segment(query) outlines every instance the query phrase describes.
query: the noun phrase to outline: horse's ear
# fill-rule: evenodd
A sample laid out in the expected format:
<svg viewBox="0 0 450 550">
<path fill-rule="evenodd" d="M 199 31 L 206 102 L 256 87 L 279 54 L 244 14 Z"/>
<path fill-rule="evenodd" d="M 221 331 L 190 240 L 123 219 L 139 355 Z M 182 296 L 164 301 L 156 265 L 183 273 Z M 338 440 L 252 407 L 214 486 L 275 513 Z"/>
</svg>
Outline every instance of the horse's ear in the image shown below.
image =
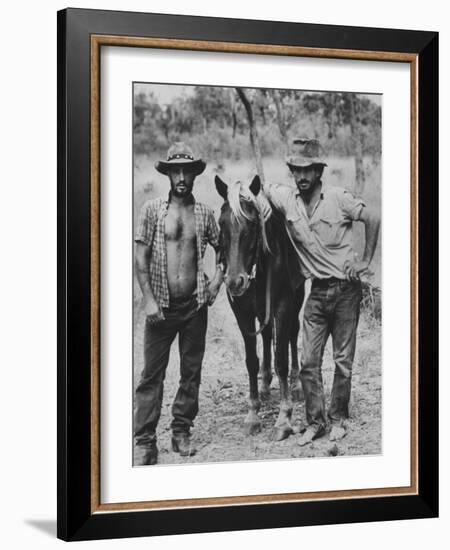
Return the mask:
<svg viewBox="0 0 450 550">
<path fill-rule="evenodd" d="M 226 183 L 217 175 L 215 177 L 215 182 L 216 188 L 220 196 L 226 201 L 227 199 L 228 187 Z"/>
<path fill-rule="evenodd" d="M 261 187 L 261 181 L 259 175 L 256 175 L 253 179 L 249 187 L 252 193 L 256 196 L 257 196 L 260 191 Z"/>
</svg>

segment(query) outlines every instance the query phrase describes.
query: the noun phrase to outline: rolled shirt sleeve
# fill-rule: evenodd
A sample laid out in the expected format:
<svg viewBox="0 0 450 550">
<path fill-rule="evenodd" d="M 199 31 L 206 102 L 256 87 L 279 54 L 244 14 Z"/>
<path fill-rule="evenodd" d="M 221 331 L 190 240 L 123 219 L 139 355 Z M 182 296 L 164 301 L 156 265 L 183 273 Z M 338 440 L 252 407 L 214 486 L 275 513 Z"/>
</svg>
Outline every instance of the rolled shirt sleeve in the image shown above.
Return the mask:
<svg viewBox="0 0 450 550">
<path fill-rule="evenodd" d="M 264 193 L 268 199 L 269 199 L 273 206 L 287 217 L 289 213 L 292 208 L 293 201 L 293 197 L 295 193 L 295 189 L 290 186 L 282 184 L 274 184 L 276 183 L 268 184 L 266 183 L 264 186 Z"/>
<path fill-rule="evenodd" d="M 208 218 L 206 230 L 206 240 L 216 251 L 219 247 L 219 232 L 217 222 L 211 209 L 208 214 Z"/>
<path fill-rule="evenodd" d="M 151 246 L 157 220 L 157 214 L 156 210 L 153 206 L 151 201 L 147 201 L 142 207 L 139 215 L 138 222 L 134 238 L 135 242 L 141 242 L 147 246 Z"/>
<path fill-rule="evenodd" d="M 358 221 L 360 218 L 361 212 L 365 205 L 364 201 L 360 198 L 355 197 L 350 191 L 344 189 L 340 189 L 337 195 L 338 203 L 340 207 L 345 218 L 349 220 Z"/>
<path fill-rule="evenodd" d="M 307 246 L 311 241 L 308 223 L 304 210 L 299 203 L 296 196 L 297 190 L 293 186 L 284 184 L 270 184 L 264 187 L 264 191 L 273 206 L 282 213 L 285 219 L 289 236 L 298 244 L 301 243 Z"/>
</svg>

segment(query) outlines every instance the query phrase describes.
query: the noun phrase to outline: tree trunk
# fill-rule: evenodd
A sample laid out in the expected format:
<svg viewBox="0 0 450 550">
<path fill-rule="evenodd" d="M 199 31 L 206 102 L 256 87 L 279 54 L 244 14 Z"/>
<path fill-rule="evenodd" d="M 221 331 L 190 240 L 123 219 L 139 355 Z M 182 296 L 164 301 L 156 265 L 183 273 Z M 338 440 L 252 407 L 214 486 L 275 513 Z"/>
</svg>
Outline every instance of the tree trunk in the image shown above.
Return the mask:
<svg viewBox="0 0 450 550">
<path fill-rule="evenodd" d="M 230 105 L 231 118 L 232 126 L 232 138 L 234 139 L 236 135 L 237 123 L 236 103 L 235 98 L 235 94 L 234 94 L 232 89 L 230 87 L 229 91 Z"/>
<path fill-rule="evenodd" d="M 326 122 L 328 126 L 328 139 L 330 140 L 336 138 L 337 114 L 338 104 L 339 98 L 339 94 L 335 93 L 331 93 L 328 97 L 328 102 L 326 105 L 325 116 Z"/>
<path fill-rule="evenodd" d="M 280 133 L 285 150 L 285 154 L 287 154 L 289 149 L 287 133 L 286 124 L 281 100 L 280 95 L 278 90 L 272 90 L 272 96 L 275 104 L 277 117 L 277 121 Z"/>
<path fill-rule="evenodd" d="M 236 87 L 236 91 L 243 104 L 246 111 L 247 116 L 249 124 L 250 136 L 250 141 L 255 159 L 256 167 L 257 172 L 264 187 L 265 180 L 261 153 L 256 125 L 254 120 L 252 106 L 245 93 L 242 88 Z"/>
<path fill-rule="evenodd" d="M 358 101 L 355 93 L 349 93 L 348 95 L 350 103 L 350 126 L 354 151 L 355 169 L 355 188 L 354 190 L 356 195 L 361 196 L 364 190 L 365 182 L 365 176 L 363 164 L 363 148 L 360 115 Z"/>
</svg>

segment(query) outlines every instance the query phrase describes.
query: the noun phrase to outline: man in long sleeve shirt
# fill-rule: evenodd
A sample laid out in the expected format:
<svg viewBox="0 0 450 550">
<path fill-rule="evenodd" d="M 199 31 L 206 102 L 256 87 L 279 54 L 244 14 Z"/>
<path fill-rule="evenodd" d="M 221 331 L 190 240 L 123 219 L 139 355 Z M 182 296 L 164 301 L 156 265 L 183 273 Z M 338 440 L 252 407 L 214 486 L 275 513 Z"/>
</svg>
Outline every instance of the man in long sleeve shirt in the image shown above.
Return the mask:
<svg viewBox="0 0 450 550">
<path fill-rule="evenodd" d="M 346 435 L 345 420 L 349 415 L 352 367 L 355 353 L 356 337 L 362 292 L 360 277 L 367 269 L 373 257 L 377 243 L 380 221 L 374 211 L 344 188 L 324 186 L 321 179 L 325 165 L 322 149 L 318 140 L 304 138 L 294 141 L 297 150 L 286 160 L 297 187 L 282 185 L 266 185 L 264 191 L 274 206 L 284 214 L 291 241 L 297 252 L 304 276 L 312 280 L 311 293 L 305 305 L 303 327 L 303 345 L 300 376 L 304 392 L 308 427 L 299 440 L 299 445 L 305 445 L 324 434 L 327 423 L 321 367 L 324 349 L 330 334 L 332 339 L 335 370 L 328 415 L 331 425 L 330 440 L 338 440 Z M 352 224 L 355 220 L 364 223 L 366 240 L 363 258 L 358 261 L 353 248 Z"/>
</svg>

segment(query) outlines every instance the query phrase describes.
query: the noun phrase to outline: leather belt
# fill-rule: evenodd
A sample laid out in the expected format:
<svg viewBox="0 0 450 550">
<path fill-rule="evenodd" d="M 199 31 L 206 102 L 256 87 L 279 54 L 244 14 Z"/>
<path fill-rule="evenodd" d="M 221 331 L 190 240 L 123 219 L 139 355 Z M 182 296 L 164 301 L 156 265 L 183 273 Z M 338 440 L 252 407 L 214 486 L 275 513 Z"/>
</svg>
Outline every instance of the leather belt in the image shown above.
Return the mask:
<svg viewBox="0 0 450 550">
<path fill-rule="evenodd" d="M 339 279 L 335 277 L 332 277 L 324 279 L 319 279 L 315 278 L 312 283 L 312 286 L 323 288 L 326 288 L 337 284 L 343 282 L 345 282 L 345 279 Z"/>
</svg>

